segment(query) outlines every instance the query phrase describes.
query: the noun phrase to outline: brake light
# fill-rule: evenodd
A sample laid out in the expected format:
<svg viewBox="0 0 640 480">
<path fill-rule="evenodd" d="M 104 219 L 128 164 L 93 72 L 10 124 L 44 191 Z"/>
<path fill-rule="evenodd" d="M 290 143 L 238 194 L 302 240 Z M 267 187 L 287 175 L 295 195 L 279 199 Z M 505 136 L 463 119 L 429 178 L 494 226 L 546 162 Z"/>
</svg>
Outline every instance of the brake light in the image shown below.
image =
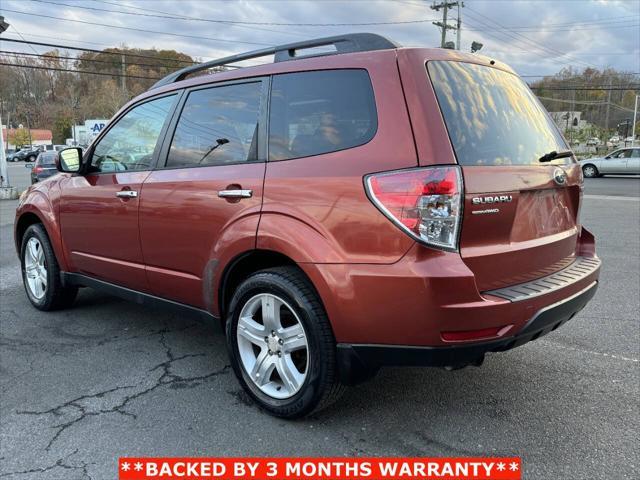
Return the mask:
<svg viewBox="0 0 640 480">
<path fill-rule="evenodd" d="M 457 251 L 462 211 L 462 176 L 458 166 L 439 166 L 396 171 L 369 175 L 365 178 L 365 184 L 368 195 L 375 205 L 395 224 L 415 239 L 429 246 L 441 249 Z"/>
<path fill-rule="evenodd" d="M 35 166 L 33 170 L 36 174 L 40 173 L 45 169 L 41 166 Z"/>
</svg>

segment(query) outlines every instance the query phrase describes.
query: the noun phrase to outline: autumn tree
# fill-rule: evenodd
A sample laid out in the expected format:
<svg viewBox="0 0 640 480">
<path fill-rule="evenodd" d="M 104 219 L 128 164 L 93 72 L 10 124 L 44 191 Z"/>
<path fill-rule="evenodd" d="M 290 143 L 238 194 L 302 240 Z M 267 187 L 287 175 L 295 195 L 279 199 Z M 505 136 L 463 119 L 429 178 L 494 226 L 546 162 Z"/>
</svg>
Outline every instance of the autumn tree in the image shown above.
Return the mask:
<svg viewBox="0 0 640 480">
<path fill-rule="evenodd" d="M 28 130 L 24 128 L 20 128 L 10 132 L 8 136 L 9 142 L 18 147 L 22 147 L 22 146 L 30 144 L 30 136 Z"/>
<path fill-rule="evenodd" d="M 71 115 L 62 113 L 56 117 L 54 122 L 52 131 L 53 135 L 53 144 L 65 144 L 66 139 L 72 137 L 72 127 L 73 123 Z"/>
</svg>

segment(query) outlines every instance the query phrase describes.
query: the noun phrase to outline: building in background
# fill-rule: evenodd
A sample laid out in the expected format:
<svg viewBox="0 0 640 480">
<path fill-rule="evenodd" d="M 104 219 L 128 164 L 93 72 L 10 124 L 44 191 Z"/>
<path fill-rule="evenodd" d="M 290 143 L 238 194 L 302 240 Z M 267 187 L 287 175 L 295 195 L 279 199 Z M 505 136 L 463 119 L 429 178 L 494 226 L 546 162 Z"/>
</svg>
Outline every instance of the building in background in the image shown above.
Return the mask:
<svg viewBox="0 0 640 480">
<path fill-rule="evenodd" d="M 582 130 L 591 128 L 591 124 L 582 118 L 582 111 L 554 111 L 549 113 L 556 124 L 562 131 L 573 130 Z"/>
<path fill-rule="evenodd" d="M 9 151 L 14 150 L 25 145 L 29 145 L 28 137 L 30 131 L 30 144 L 36 147 L 42 147 L 46 148 L 46 146 L 52 145 L 52 140 L 53 136 L 51 130 L 39 129 L 33 129 L 29 130 L 20 125 L 16 128 L 11 128 L 7 129 L 5 125 L 2 126 L 3 134 L 3 138 L 5 143 L 4 148 Z M 24 140 L 28 140 L 22 145 L 15 145 L 13 142 L 14 137 L 19 130 L 28 132 Z"/>
<path fill-rule="evenodd" d="M 90 144 L 94 139 L 104 128 L 109 121 L 105 119 L 91 119 L 86 121 L 81 125 L 76 125 L 72 127 L 72 138 L 66 140 L 67 145 L 75 145 L 86 146 Z"/>
</svg>

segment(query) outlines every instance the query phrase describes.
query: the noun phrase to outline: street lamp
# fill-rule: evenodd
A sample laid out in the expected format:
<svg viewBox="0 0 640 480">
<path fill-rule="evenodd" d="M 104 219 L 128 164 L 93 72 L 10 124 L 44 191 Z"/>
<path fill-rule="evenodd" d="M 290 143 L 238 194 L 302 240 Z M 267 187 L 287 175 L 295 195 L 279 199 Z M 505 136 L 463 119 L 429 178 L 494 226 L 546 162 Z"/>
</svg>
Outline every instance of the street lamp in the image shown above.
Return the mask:
<svg viewBox="0 0 640 480">
<path fill-rule="evenodd" d="M 482 49 L 483 45 L 483 44 L 479 42 L 473 41 L 471 45 L 471 53 L 475 53 L 481 49 Z"/>
<path fill-rule="evenodd" d="M 2 33 L 7 30 L 10 25 L 4 21 L 4 16 L 0 16 L 0 33 Z"/>
<path fill-rule="evenodd" d="M 622 122 L 618 124 L 617 123 L 618 131 L 619 131 L 620 126 L 624 125 L 625 129 L 624 140 L 624 145 L 626 146 L 628 136 L 629 128 L 631 124 L 631 119 L 627 119 Z M 632 144 L 633 146 L 633 141 Z"/>
</svg>

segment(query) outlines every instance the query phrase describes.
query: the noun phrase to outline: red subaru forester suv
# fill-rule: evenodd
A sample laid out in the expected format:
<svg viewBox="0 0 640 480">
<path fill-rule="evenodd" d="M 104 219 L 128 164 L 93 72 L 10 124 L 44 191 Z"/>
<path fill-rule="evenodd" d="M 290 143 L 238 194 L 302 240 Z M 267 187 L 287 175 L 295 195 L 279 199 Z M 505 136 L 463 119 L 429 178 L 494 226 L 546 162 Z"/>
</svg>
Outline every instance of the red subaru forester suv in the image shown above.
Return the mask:
<svg viewBox="0 0 640 480">
<path fill-rule="evenodd" d="M 281 46 L 217 60 L 177 71 L 125 106 L 85 152 L 73 147 L 60 152 L 59 174 L 31 187 L 21 198 L 15 220 L 15 236 L 27 296 L 36 309 L 47 310 L 71 306 L 79 287 L 97 288 L 138 302 L 170 307 L 208 319 L 225 331 L 232 368 L 249 395 L 270 414 L 290 418 L 306 415 L 331 403 L 346 386 L 367 379 L 383 365 L 423 365 L 456 368 L 481 364 L 485 354 L 514 348 L 558 328 L 580 311 L 596 292 L 600 266 L 592 236 L 580 223 L 582 172 L 561 135 L 528 87 L 508 66 L 484 57 L 441 49 L 405 48 L 375 34 L 353 34 Z M 191 73 L 272 54 L 273 63 L 184 79 Z"/>
</svg>

